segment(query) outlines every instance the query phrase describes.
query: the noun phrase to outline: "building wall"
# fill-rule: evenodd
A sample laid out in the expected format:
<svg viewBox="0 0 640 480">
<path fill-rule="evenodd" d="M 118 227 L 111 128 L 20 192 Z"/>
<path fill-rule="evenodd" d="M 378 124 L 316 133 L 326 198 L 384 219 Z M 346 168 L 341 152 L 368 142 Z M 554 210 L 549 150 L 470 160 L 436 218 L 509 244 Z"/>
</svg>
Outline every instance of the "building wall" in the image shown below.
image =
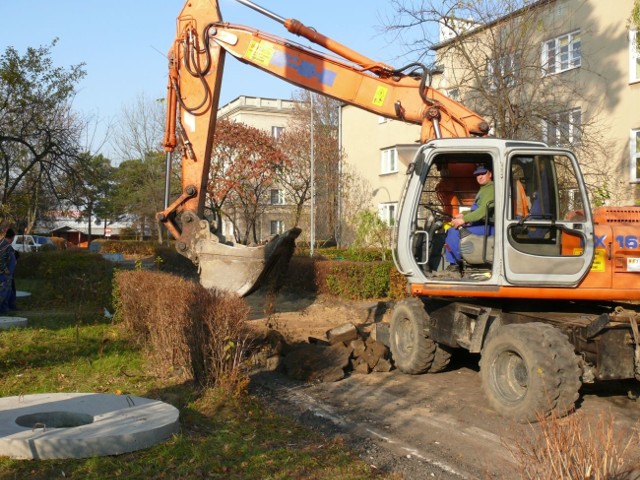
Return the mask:
<svg viewBox="0 0 640 480">
<path fill-rule="evenodd" d="M 369 206 L 378 209 L 385 204 L 397 204 L 403 184 L 406 167 L 411 161 L 419 144 L 420 126 L 394 120 L 383 119 L 379 116 L 353 106 L 346 105 L 341 108 L 342 144 L 345 155 L 344 164 L 365 182 L 365 194 L 370 195 Z M 383 174 L 381 170 L 381 151 L 393 148 L 398 152 L 398 167 L 396 172 Z"/>
<path fill-rule="evenodd" d="M 295 106 L 295 102 L 289 100 L 265 98 L 245 96 L 241 96 L 221 107 L 218 111 L 217 119 L 226 119 L 242 123 L 272 133 L 272 127 L 279 127 L 286 128 L 287 125 Z"/>
</svg>

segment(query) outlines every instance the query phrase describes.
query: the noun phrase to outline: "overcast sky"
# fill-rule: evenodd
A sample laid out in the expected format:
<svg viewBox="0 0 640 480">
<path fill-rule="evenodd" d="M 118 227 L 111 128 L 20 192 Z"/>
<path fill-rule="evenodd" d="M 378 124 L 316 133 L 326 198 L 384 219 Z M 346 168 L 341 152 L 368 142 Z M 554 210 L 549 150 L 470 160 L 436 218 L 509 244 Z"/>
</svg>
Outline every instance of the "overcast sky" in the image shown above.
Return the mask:
<svg viewBox="0 0 640 480">
<path fill-rule="evenodd" d="M 166 94 L 167 53 L 175 34 L 175 19 L 185 3 L 179 0 L 18 0 L 1 0 L 3 21 L 0 37 L 0 52 L 13 45 L 22 55 L 26 48 L 47 45 L 55 38 L 60 39 L 51 54 L 55 65 L 67 67 L 84 61 L 87 75 L 79 85 L 79 91 L 74 101 L 74 108 L 84 114 L 105 123 L 117 118 L 123 105 L 132 105 L 139 94 L 152 98 L 161 98 Z M 294 18 L 373 59 L 397 66 L 409 62 L 398 58 L 403 50 L 380 31 L 383 19 L 392 14 L 387 0 L 324 0 L 320 2 L 273 0 L 253 0 L 258 4 L 282 17 Z M 294 86 L 228 57 L 225 67 L 220 106 L 242 95 L 289 99 Z M 279 36 L 290 37 L 289 33 L 278 23 L 232 0 L 219 0 L 223 20 L 257 28 Z M 309 44 L 306 40 L 296 37 L 300 43 Z"/>
</svg>

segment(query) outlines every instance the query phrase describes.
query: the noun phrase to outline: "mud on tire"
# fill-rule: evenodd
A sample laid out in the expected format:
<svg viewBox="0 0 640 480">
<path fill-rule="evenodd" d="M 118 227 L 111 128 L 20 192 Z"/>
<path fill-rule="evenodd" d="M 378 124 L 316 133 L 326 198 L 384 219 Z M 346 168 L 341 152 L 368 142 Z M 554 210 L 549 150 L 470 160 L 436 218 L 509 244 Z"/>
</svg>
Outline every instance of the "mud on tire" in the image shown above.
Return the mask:
<svg viewBox="0 0 640 480">
<path fill-rule="evenodd" d="M 433 364 L 437 346 L 435 342 L 428 337 L 428 316 L 420 299 L 411 298 L 398 303 L 394 309 L 390 324 L 390 348 L 395 366 L 404 373 L 411 374 L 418 374 L 427 372 Z"/>
<path fill-rule="evenodd" d="M 578 359 L 567 337 L 559 330 L 551 325 L 540 323 L 510 325 L 502 326 L 483 348 L 480 363 L 480 367 L 483 389 L 490 403 L 497 412 L 520 422 L 535 422 L 539 415 L 547 416 L 553 412 L 560 416 L 567 414 L 574 406 L 581 385 Z"/>
</svg>

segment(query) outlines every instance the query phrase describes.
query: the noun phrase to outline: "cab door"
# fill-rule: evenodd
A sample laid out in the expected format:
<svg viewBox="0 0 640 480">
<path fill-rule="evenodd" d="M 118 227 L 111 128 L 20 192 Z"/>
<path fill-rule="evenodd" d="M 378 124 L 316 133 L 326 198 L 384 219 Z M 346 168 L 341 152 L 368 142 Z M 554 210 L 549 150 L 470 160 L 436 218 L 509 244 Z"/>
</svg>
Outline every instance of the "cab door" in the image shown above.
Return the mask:
<svg viewBox="0 0 640 480">
<path fill-rule="evenodd" d="M 574 156 L 568 151 L 541 149 L 532 151 L 512 150 L 507 155 L 505 200 L 503 255 L 505 279 L 509 285 L 576 286 L 590 269 L 594 254 L 594 235 L 592 219 L 583 179 Z"/>
</svg>

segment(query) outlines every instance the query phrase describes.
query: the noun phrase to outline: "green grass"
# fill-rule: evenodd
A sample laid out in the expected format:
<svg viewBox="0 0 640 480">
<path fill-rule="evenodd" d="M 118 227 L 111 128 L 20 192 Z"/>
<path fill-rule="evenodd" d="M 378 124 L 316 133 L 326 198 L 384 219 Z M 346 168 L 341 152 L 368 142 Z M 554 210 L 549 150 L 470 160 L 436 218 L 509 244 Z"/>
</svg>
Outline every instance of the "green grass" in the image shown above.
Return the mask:
<svg viewBox="0 0 640 480">
<path fill-rule="evenodd" d="M 93 479 L 116 478 L 146 479 L 150 478 L 183 479 L 201 478 L 230 479 L 357 479 L 381 478 L 380 474 L 358 459 L 341 441 L 328 439 L 286 418 L 277 415 L 250 396 L 230 397 L 220 390 L 199 390 L 191 384 L 151 375 L 144 352 L 131 343 L 120 326 L 103 317 L 105 295 L 64 295 L 51 286 L 40 288 L 45 280 L 18 278 L 18 289 L 33 291 L 32 297 L 18 299 L 19 315 L 29 318 L 27 329 L 0 330 L 0 396 L 13 396 L 47 392 L 93 392 L 134 395 L 162 400 L 180 409 L 181 431 L 167 441 L 151 448 L 123 455 L 85 459 L 51 460 L 17 460 L 0 457 L 0 479 L 45 479 L 54 478 Z M 59 289 L 71 287 L 60 273 Z"/>
</svg>

